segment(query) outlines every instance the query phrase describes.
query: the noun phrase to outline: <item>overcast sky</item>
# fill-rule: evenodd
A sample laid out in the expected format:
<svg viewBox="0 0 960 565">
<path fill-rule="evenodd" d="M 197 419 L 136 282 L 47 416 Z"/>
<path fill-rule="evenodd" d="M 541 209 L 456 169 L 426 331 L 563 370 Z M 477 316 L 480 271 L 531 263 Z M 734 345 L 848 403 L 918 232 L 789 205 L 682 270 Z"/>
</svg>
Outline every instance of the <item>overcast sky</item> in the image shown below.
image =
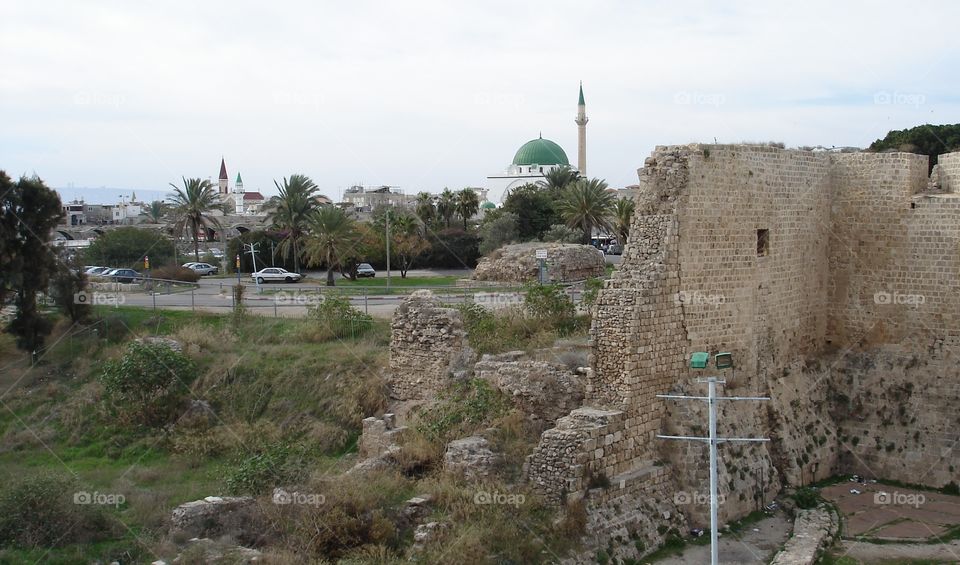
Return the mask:
<svg viewBox="0 0 960 565">
<path fill-rule="evenodd" d="M 485 185 L 485 176 L 504 170 L 520 145 L 540 134 L 559 143 L 575 163 L 577 85 L 583 80 L 588 112 L 588 173 L 618 187 L 637 182 L 636 170 L 656 145 L 693 142 L 783 141 L 788 145 L 867 145 L 887 132 L 924 123 L 960 123 L 960 46 L 955 31 L 960 15 L 958 2 L 723 2 L 529 2 L 107 2 L 4 0 L 0 7 L 0 167 L 13 176 L 36 173 L 53 187 L 118 187 L 140 191 L 161 190 L 182 177 L 216 177 L 223 154 L 232 180 L 239 169 L 248 189 L 274 193 L 273 180 L 298 172 L 311 176 L 326 194 L 336 198 L 353 183 L 396 185 L 410 192 Z"/>
</svg>

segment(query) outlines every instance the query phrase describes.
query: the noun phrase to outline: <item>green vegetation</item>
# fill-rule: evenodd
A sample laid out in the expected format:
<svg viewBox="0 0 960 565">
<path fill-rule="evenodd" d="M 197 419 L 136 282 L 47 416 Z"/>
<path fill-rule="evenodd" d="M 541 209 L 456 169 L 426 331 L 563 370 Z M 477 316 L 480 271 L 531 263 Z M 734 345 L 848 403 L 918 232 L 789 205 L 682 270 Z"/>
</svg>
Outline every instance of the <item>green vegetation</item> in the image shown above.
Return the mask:
<svg viewBox="0 0 960 565">
<path fill-rule="evenodd" d="M 160 232 L 136 227 L 119 227 L 105 233 L 93 241 L 83 255 L 85 264 L 129 268 L 142 270 L 144 266 L 144 257 L 148 256 L 153 266 L 163 266 L 174 262 L 174 249 L 172 241 Z"/>
<path fill-rule="evenodd" d="M 179 187 L 171 183 L 174 193 L 169 199 L 174 220 L 173 229 L 181 236 L 188 231 L 193 242 L 195 261 L 200 261 L 199 244 L 200 233 L 209 239 L 212 234 L 211 228 L 221 229 L 221 225 L 214 212 L 226 212 L 225 206 L 221 203 L 219 193 L 209 180 L 196 178 L 182 178 L 183 186 Z"/>
<path fill-rule="evenodd" d="M 926 124 L 903 130 L 891 130 L 884 138 L 876 140 L 868 148 L 875 151 L 896 150 L 931 156 L 930 167 L 936 164 L 938 155 L 960 149 L 960 124 L 942 125 L 934 125 Z"/>
<path fill-rule="evenodd" d="M 268 220 L 276 230 L 281 230 L 283 234 L 277 251 L 284 259 L 293 258 L 293 272 L 300 272 L 301 249 L 300 243 L 309 226 L 311 219 L 319 207 L 317 186 L 307 175 L 293 174 L 288 178 L 284 177 L 282 184 L 274 181 L 279 192 L 278 196 L 272 197 L 267 204 Z"/>
</svg>

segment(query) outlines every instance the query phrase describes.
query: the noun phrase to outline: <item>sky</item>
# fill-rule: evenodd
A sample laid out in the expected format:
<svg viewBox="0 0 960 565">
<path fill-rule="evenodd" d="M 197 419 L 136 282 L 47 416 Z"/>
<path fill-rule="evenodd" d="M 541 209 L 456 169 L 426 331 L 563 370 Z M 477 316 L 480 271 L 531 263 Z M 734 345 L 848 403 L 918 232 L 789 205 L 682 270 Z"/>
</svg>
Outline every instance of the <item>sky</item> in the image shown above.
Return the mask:
<svg viewBox="0 0 960 565">
<path fill-rule="evenodd" d="M 239 170 L 248 189 L 275 194 L 274 181 L 294 173 L 308 174 L 335 201 L 350 184 L 396 186 L 408 193 L 485 185 L 485 176 L 502 172 L 522 143 L 541 135 L 560 144 L 575 164 L 577 88 L 582 79 L 587 106 L 588 174 L 616 187 L 637 183 L 637 170 L 656 145 L 702 142 L 780 141 L 791 147 L 810 145 L 865 147 L 892 129 L 960 122 L 960 42 L 954 40 L 960 2 L 721 2 L 497 2 L 242 2 L 132 2 L 4 0 L 0 5 L 0 167 L 12 176 L 36 173 L 65 198 L 95 194 L 106 204 L 133 190 L 141 200 L 159 196 L 184 177 L 216 178 L 224 156 L 232 181 Z"/>
</svg>

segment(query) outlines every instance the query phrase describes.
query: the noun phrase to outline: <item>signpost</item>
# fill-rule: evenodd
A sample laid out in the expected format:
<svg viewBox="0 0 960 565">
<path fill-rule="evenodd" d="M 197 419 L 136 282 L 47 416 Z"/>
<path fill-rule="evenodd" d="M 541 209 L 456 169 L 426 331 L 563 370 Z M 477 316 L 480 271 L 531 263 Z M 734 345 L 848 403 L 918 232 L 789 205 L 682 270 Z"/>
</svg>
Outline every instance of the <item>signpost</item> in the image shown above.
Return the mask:
<svg viewBox="0 0 960 565">
<path fill-rule="evenodd" d="M 547 249 L 537 249 L 535 253 L 536 258 L 538 261 L 538 281 L 541 285 L 547 282 L 546 271 L 546 262 L 548 254 Z"/>
</svg>

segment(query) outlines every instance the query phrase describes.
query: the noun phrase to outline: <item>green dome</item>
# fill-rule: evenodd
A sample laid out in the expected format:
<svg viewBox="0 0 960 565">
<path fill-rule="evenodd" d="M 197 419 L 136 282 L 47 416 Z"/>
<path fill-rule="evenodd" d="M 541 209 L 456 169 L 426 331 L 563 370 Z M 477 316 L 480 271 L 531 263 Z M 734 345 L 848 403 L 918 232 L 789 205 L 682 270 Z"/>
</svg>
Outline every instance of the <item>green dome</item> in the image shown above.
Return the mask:
<svg viewBox="0 0 960 565">
<path fill-rule="evenodd" d="M 570 165 L 565 153 L 559 145 L 547 139 L 539 138 L 530 141 L 524 144 L 516 153 L 513 162 L 514 165 Z"/>
<path fill-rule="evenodd" d="M 486 209 L 492 209 L 496 208 L 496 205 L 492 202 L 486 201 L 488 202 L 484 202 L 481 206 L 481 208 Z"/>
</svg>

